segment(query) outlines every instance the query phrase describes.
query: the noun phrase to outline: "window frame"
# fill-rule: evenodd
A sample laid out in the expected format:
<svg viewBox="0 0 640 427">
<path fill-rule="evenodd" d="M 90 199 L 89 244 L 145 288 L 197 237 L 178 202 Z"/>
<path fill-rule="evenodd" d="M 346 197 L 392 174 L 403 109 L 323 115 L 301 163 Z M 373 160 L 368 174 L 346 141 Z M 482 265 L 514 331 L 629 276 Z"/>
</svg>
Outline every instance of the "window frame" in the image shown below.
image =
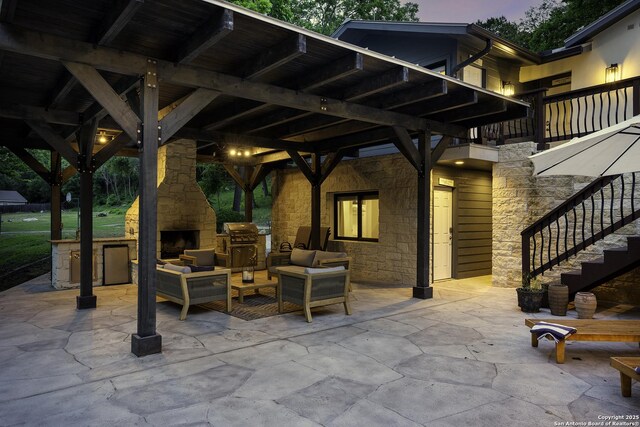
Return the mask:
<svg viewBox="0 0 640 427">
<path fill-rule="evenodd" d="M 379 204 L 379 191 L 362 191 L 358 192 L 334 193 L 333 197 L 334 219 L 334 226 L 335 234 L 334 240 L 356 241 L 367 242 L 378 242 L 380 238 L 370 238 L 362 237 L 362 204 L 363 200 L 378 200 Z M 357 237 L 343 236 L 339 235 L 339 204 L 342 199 L 352 199 L 355 197 L 357 201 Z M 375 199 L 371 197 L 375 195 Z"/>
</svg>

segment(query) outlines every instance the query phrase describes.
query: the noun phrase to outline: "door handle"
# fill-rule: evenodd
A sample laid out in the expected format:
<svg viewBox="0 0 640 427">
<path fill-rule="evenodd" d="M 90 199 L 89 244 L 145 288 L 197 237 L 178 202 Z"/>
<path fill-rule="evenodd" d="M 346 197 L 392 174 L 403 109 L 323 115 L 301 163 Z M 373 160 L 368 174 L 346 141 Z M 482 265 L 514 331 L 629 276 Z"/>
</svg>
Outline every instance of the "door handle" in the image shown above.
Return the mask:
<svg viewBox="0 0 640 427">
<path fill-rule="evenodd" d="M 451 226 L 449 229 L 449 239 L 452 240 L 453 229 Z"/>
</svg>

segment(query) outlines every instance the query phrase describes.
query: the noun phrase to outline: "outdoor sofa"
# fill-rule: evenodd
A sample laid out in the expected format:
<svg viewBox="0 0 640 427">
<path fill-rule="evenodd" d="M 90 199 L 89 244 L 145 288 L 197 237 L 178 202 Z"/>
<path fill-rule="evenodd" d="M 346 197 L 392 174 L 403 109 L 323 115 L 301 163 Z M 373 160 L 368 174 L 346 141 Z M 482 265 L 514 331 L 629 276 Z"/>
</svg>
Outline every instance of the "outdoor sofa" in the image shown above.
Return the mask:
<svg viewBox="0 0 640 427">
<path fill-rule="evenodd" d="M 272 275 L 276 275 L 278 267 L 289 266 L 312 267 L 331 267 L 342 266 L 348 271 L 350 267 L 351 259 L 345 252 L 336 252 L 317 250 L 307 250 L 295 248 L 290 252 L 270 253 L 267 259 L 268 278 L 271 279 Z"/>
</svg>

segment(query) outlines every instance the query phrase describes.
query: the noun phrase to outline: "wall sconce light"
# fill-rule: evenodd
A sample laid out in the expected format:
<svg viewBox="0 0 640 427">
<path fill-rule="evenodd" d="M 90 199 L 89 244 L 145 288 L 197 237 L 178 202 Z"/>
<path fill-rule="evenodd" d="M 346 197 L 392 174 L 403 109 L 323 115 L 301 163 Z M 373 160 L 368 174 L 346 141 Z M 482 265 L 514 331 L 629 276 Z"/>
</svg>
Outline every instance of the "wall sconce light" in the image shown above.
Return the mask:
<svg viewBox="0 0 640 427">
<path fill-rule="evenodd" d="M 515 93 L 515 86 L 509 81 L 503 81 L 502 84 L 502 94 L 505 96 L 513 96 Z"/>
<path fill-rule="evenodd" d="M 621 65 L 617 63 L 613 63 L 609 65 L 611 66 L 606 67 L 605 70 L 605 82 L 607 83 L 611 83 L 620 80 L 621 76 Z"/>
</svg>

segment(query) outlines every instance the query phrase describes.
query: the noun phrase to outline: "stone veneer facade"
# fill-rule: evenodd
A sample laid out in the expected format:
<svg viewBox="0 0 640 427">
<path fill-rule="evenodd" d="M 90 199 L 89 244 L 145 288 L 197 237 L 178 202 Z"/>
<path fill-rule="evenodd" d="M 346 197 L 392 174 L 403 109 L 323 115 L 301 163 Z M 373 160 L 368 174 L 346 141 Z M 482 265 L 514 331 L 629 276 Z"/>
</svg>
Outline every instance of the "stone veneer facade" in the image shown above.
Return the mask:
<svg viewBox="0 0 640 427">
<path fill-rule="evenodd" d="M 495 164 L 493 170 L 493 234 L 492 238 L 493 252 L 493 285 L 501 287 L 519 287 L 521 282 L 521 231 L 552 209 L 568 199 L 572 195 L 595 179 L 588 177 L 561 176 L 553 177 L 532 177 L 533 165 L 527 157 L 536 152 L 536 144 L 531 142 L 500 146 L 499 163 Z M 582 261 L 593 260 L 601 256 L 604 249 L 626 246 L 626 236 L 640 234 L 638 221 L 626 226 L 558 266 L 545 273 L 543 280 L 547 282 L 559 282 L 560 273 L 578 269 Z M 598 299 L 625 303 L 640 304 L 640 270 L 637 269 L 601 286 L 593 291 Z M 626 203 L 626 209 L 630 209 L 630 203 Z"/>
<path fill-rule="evenodd" d="M 331 227 L 333 236 L 333 227 L 331 223 L 333 204 L 332 192 L 359 191 L 379 191 L 379 242 L 367 242 L 331 241 L 328 250 L 347 252 L 353 258 L 352 279 L 360 281 L 377 281 L 415 286 L 416 277 L 417 189 L 417 173 L 402 155 L 394 155 L 353 160 L 343 160 L 322 184 L 321 213 L 321 225 Z M 311 225 L 310 202 L 310 184 L 297 168 L 278 171 L 273 188 L 272 227 L 272 248 L 276 251 L 282 241 L 293 242 L 299 225 Z"/>
<path fill-rule="evenodd" d="M 179 140 L 158 148 L 158 159 L 157 246 L 157 257 L 160 258 L 160 232 L 167 230 L 199 230 L 200 248 L 215 248 L 217 243 L 216 224 L 216 215 L 198 184 L 196 180 L 196 142 L 192 140 Z M 139 197 L 134 202 L 127 212 L 125 218 L 125 233 L 127 237 L 138 239 L 138 227 Z"/>
</svg>

